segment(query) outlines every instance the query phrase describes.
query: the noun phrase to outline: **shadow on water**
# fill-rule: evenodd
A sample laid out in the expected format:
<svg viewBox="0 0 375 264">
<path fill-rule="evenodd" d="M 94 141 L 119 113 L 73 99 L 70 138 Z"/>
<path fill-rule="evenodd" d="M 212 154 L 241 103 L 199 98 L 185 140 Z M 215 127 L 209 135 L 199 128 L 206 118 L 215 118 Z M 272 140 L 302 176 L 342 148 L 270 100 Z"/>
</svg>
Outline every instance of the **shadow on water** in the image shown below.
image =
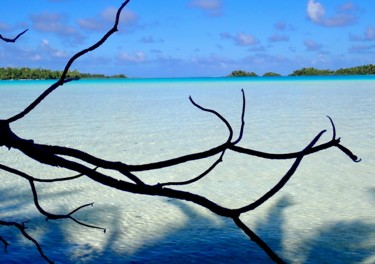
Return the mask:
<svg viewBox="0 0 375 264">
<path fill-rule="evenodd" d="M 181 201 L 169 200 L 165 202 L 171 204 L 180 210 L 187 218 L 183 225 L 169 229 L 163 236 L 156 239 L 149 233 L 150 240 L 139 247 L 131 254 L 117 247 L 122 242 L 120 233 L 125 232 L 121 218 L 113 217 L 110 224 L 111 231 L 104 235 L 99 231 L 80 227 L 68 220 L 54 221 L 45 221 L 43 217 L 37 214 L 29 216 L 28 231 L 42 244 L 46 254 L 52 258 L 56 263 L 183 263 L 271 263 L 267 256 L 236 227 L 233 222 L 227 219 L 209 217 L 196 207 Z M 339 221 L 325 226 L 315 232 L 315 236 L 301 242 L 297 258 L 293 258 L 283 246 L 285 237 L 283 230 L 286 218 L 285 209 L 294 205 L 292 198 L 285 196 L 279 199 L 270 209 L 265 219 L 256 223 L 255 231 L 279 254 L 289 263 L 362 263 L 374 256 L 375 248 L 375 225 L 359 221 Z M 9 240 L 12 244 L 8 249 L 8 254 L 0 253 L 0 263 L 45 263 L 41 258 L 33 245 L 20 236 L 12 228 L 0 227 L 0 235 Z M 72 228 L 84 232 L 90 232 L 91 238 L 97 231 L 99 236 L 104 236 L 104 243 L 99 247 L 95 247 L 87 243 L 76 244 L 67 230 Z M 0 206 L 1 212 L 8 210 L 14 210 L 15 206 L 22 210 L 29 201 L 25 200 L 25 204 L 20 203 L 16 198 L 25 194 L 13 189 L 1 189 L 1 197 L 9 201 L 15 199 L 15 203 L 9 205 L 1 201 Z M 96 207 L 82 218 L 86 221 L 99 212 L 101 216 L 106 214 L 117 215 L 122 213 L 114 206 L 104 208 Z M 375 201 L 375 188 L 369 192 Z M 64 193 L 54 193 L 53 196 L 68 195 Z M 129 244 L 133 241 L 123 241 Z"/>
<path fill-rule="evenodd" d="M 299 251 L 291 257 L 292 254 L 288 254 L 282 244 L 288 242 L 283 230 L 285 220 L 287 216 L 284 212 L 286 208 L 294 204 L 291 198 L 287 196 L 282 196 L 270 210 L 265 220 L 257 222 L 255 231 L 288 263 L 338 263 L 348 263 L 366 263 L 370 258 L 374 259 L 375 255 L 375 225 L 358 220 L 352 221 L 339 221 L 326 225 L 315 231 L 316 235 L 307 239 L 301 241 L 298 246 Z M 375 189 L 372 193 L 375 194 Z"/>
<path fill-rule="evenodd" d="M 188 219 L 185 224 L 181 228 L 169 233 L 161 240 L 155 241 L 154 243 L 146 245 L 137 252 L 131 256 L 132 263 L 252 263 L 256 262 L 263 263 L 270 263 L 268 258 L 255 244 L 251 243 L 248 239 L 234 224 L 231 220 L 217 217 L 215 220 L 198 212 L 196 207 L 184 202 L 172 200 L 168 202 L 178 207 Z"/>
<path fill-rule="evenodd" d="M 309 249 L 306 255 L 306 263 L 363 263 L 370 258 L 374 256 L 375 248 L 375 244 L 373 240 L 375 236 L 375 227 L 360 221 L 355 221 L 347 222 L 343 221 L 341 222 L 337 222 L 327 226 L 318 231 L 320 233 L 311 240 L 307 242 L 307 248 Z"/>
<path fill-rule="evenodd" d="M 373 204 L 375 205 L 375 187 L 371 188 L 368 190 L 368 191 L 372 199 Z"/>
<path fill-rule="evenodd" d="M 258 221 L 256 221 L 254 231 L 281 257 L 286 260 L 286 259 L 283 253 L 284 250 L 282 245 L 284 237 L 283 233 L 284 217 L 284 212 L 286 208 L 294 204 L 291 198 L 284 196 L 278 200 L 275 205 L 270 208 L 266 218 Z"/>
<path fill-rule="evenodd" d="M 356 221 L 338 221 L 321 228 L 314 238 L 306 243 L 309 250 L 306 255 L 306 263 L 322 263 L 327 262 L 326 259 L 330 259 L 330 263 L 375 263 L 375 225 L 364 221 L 354 220 Z M 371 202 L 375 204 L 375 188 L 371 188 L 369 192 L 371 198 Z"/>
</svg>

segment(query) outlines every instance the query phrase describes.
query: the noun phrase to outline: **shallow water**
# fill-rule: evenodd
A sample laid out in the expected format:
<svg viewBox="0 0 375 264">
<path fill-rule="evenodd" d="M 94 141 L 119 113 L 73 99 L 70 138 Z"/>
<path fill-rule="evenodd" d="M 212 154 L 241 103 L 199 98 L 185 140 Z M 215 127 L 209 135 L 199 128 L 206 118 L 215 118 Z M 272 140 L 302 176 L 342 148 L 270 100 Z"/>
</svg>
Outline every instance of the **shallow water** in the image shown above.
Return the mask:
<svg viewBox="0 0 375 264">
<path fill-rule="evenodd" d="M 190 94 L 197 103 L 205 107 L 215 109 L 229 120 L 237 137 L 241 122 L 241 88 L 245 91 L 247 101 L 245 135 L 238 145 L 267 152 L 281 153 L 302 150 L 320 130 L 328 129 L 321 142 L 329 140 L 333 134 L 327 115 L 333 118 L 342 143 L 363 159 L 361 163 L 354 163 L 337 149 L 331 149 L 306 157 L 296 173 L 284 189 L 269 201 L 253 212 L 243 215 L 242 219 L 252 228 L 281 256 L 289 263 L 375 263 L 375 179 L 374 123 L 375 78 L 303 78 L 247 79 L 126 80 L 88 81 L 72 82 L 57 90 L 28 116 L 12 125 L 13 130 L 24 138 L 33 138 L 36 142 L 74 147 L 110 160 L 120 160 L 130 164 L 153 162 L 208 149 L 225 142 L 229 133 L 218 118 L 195 108 L 188 100 Z M 95 202 L 95 206 L 81 211 L 75 216 L 80 220 L 108 228 L 107 233 L 82 227 L 68 220 L 45 222 L 31 203 L 31 194 L 27 181 L 1 171 L 0 211 L 1 219 L 20 221 L 31 220 L 27 223 L 29 233 L 39 240 L 47 255 L 57 263 L 212 263 L 266 263 L 270 261 L 257 246 L 246 238 L 232 223 L 192 204 L 168 199 L 121 193 L 93 183 L 84 178 L 62 184 L 37 184 L 43 208 L 55 213 L 65 213 L 82 204 Z M 238 207 L 255 200 L 273 186 L 288 169 L 292 161 L 273 161 L 254 158 L 228 152 L 219 166 L 209 176 L 185 189 L 201 194 L 225 206 Z M 17 113 L 51 83 L 46 81 L 0 82 L 0 118 L 5 118 Z M 17 235 L 12 229 L 0 227 L 0 235 L 12 242 L 7 254 L 0 255 L 5 263 L 43 263 L 34 246 Z M 27 159 L 15 151 L 0 148 L 0 162 L 39 177 L 70 176 L 70 172 L 45 167 Z M 138 175 L 148 183 L 190 178 L 204 171 L 216 159 L 211 159 Z M 115 177 L 121 176 L 105 171 Z"/>
</svg>

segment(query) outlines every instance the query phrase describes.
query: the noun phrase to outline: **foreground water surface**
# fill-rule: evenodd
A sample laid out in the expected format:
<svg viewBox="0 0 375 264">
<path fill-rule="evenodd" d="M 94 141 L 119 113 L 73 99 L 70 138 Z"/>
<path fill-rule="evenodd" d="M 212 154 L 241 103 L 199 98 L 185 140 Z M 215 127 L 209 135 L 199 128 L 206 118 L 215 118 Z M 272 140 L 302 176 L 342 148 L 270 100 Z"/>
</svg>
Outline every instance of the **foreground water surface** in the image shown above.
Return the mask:
<svg viewBox="0 0 375 264">
<path fill-rule="evenodd" d="M 361 158 L 363 162 L 355 163 L 337 149 L 330 149 L 306 157 L 292 179 L 276 196 L 253 212 L 240 217 L 283 258 L 290 263 L 375 263 L 375 168 L 374 133 L 375 77 L 319 78 L 285 78 L 231 79 L 225 78 L 195 79 L 105 80 L 71 82 L 58 89 L 30 114 L 12 125 L 13 131 L 24 138 L 33 138 L 35 142 L 73 147 L 103 158 L 133 164 L 153 162 L 209 149 L 226 141 L 228 133 L 222 122 L 212 114 L 198 110 L 188 100 L 189 95 L 202 106 L 217 110 L 230 122 L 237 136 L 241 124 L 242 88 L 246 95 L 246 128 L 240 146 L 273 153 L 295 152 L 302 149 L 322 130 L 327 130 L 320 142 L 328 141 L 332 136 L 332 130 L 327 114 L 333 119 L 341 142 Z M 67 183 L 37 184 L 41 205 L 52 213 L 66 213 L 85 203 L 95 202 L 93 207 L 81 211 L 75 216 L 80 220 L 107 228 L 107 233 L 82 227 L 69 220 L 47 221 L 34 208 L 30 188 L 25 179 L 0 171 L 0 220 L 27 222 L 28 232 L 40 242 L 47 255 L 58 263 L 269 263 L 268 257 L 231 222 L 190 203 L 163 198 L 128 194 L 109 189 L 82 178 Z M 283 176 L 293 161 L 271 161 L 227 152 L 223 161 L 208 177 L 183 189 L 204 195 L 222 205 L 235 208 L 255 200 L 269 189 Z M 52 82 L 45 81 L 0 81 L 0 119 L 9 117 L 19 112 Z M 0 263 L 44 263 L 33 245 L 11 228 L 0 227 L 0 235 L 11 242 L 7 254 L 0 252 Z M 0 162 L 41 178 L 72 176 L 71 172 L 43 166 L 26 158 L 15 150 L 8 150 L 3 147 L 0 151 Z M 147 183 L 188 179 L 199 174 L 214 162 L 216 158 L 203 161 L 188 163 L 172 168 L 137 174 Z M 117 177 L 113 172 L 103 171 Z"/>
</svg>

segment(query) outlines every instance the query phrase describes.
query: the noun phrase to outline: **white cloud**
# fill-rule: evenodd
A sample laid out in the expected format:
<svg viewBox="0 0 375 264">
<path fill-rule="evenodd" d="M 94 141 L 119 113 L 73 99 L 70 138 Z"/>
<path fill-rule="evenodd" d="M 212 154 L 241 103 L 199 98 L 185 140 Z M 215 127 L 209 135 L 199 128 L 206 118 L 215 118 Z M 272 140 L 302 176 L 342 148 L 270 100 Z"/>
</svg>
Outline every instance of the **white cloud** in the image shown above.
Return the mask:
<svg viewBox="0 0 375 264">
<path fill-rule="evenodd" d="M 275 22 L 274 26 L 276 29 L 282 31 L 286 29 L 286 25 L 284 21 L 280 21 L 276 23 Z"/>
<path fill-rule="evenodd" d="M 119 60 L 123 62 L 140 63 L 145 62 L 147 61 L 147 57 L 145 53 L 140 51 L 137 51 L 132 54 L 125 52 L 120 53 L 117 57 L 118 59 Z"/>
<path fill-rule="evenodd" d="M 353 46 L 349 48 L 349 52 L 352 53 L 367 54 L 365 55 L 371 54 L 375 54 L 375 45 L 353 45 Z M 372 56 L 366 56 L 371 60 L 372 60 Z"/>
<path fill-rule="evenodd" d="M 81 43 L 84 38 L 84 36 L 75 29 L 73 27 L 69 26 L 65 18 L 62 14 L 45 12 L 40 14 L 34 15 L 31 16 L 31 20 L 33 24 L 33 28 L 41 32 L 49 33 L 53 33 L 61 37 L 66 38 L 73 41 L 77 43 Z"/>
<path fill-rule="evenodd" d="M 346 4 L 341 6 L 338 13 L 331 17 L 326 17 L 326 11 L 323 5 L 319 2 L 315 2 L 315 0 L 309 0 L 307 6 L 307 15 L 310 20 L 314 23 L 320 25 L 330 27 L 336 27 L 349 25 L 355 23 L 357 19 L 353 14 L 352 11 L 355 11 L 355 6 Z"/>
<path fill-rule="evenodd" d="M 256 43 L 256 40 L 254 36 L 249 34 L 239 33 L 236 38 L 236 41 L 238 45 L 247 46 L 252 45 Z"/>
<path fill-rule="evenodd" d="M 57 58 L 68 58 L 68 56 L 66 52 L 62 50 L 61 50 L 51 47 L 49 42 L 47 39 L 43 39 L 40 44 L 42 48 L 42 49 L 46 54 L 48 57 Z"/>
<path fill-rule="evenodd" d="M 0 22 L 0 30 L 1 32 L 5 32 L 10 31 L 11 27 L 7 24 L 2 22 Z"/>
<path fill-rule="evenodd" d="M 234 41 L 238 46 L 250 46 L 254 45 L 258 43 L 257 39 L 252 35 L 241 32 L 234 36 L 229 33 L 225 32 L 226 33 L 221 33 L 221 37 L 225 39 L 230 39 Z"/>
<path fill-rule="evenodd" d="M 306 40 L 305 39 L 304 44 L 305 46 L 308 51 L 317 51 L 321 49 L 322 45 L 317 43 L 314 41 L 310 39 Z"/>
<path fill-rule="evenodd" d="M 221 0 L 192 0 L 190 4 L 190 6 L 196 8 L 204 10 L 208 15 L 213 16 L 217 16 L 221 15 L 222 11 L 222 5 Z"/>
<path fill-rule="evenodd" d="M 111 27 L 114 23 L 117 11 L 117 8 L 109 7 L 101 12 L 101 14 L 91 18 L 80 19 L 76 20 L 80 27 L 87 30 L 96 31 L 102 31 Z M 131 10 L 125 9 L 127 10 L 122 11 L 120 19 L 120 26 L 123 25 L 124 30 L 132 30 L 137 27 L 138 23 L 138 15 Z"/>
<path fill-rule="evenodd" d="M 3 63 L 3 66 L 20 67 L 28 66 L 33 63 L 37 63 L 42 60 L 42 57 L 39 50 L 33 50 L 27 47 L 21 47 L 17 45 L 11 45 L 5 48 L 5 46 L 0 47 L 0 59 Z"/>
<path fill-rule="evenodd" d="M 102 31 L 104 28 L 104 23 L 95 18 L 90 18 L 86 19 L 79 19 L 77 22 L 80 27 L 87 30 L 97 31 Z"/>
<path fill-rule="evenodd" d="M 318 23 L 322 20 L 321 19 L 325 14 L 325 10 L 324 8 L 319 2 L 315 3 L 314 0 L 309 0 L 307 7 L 307 13 L 309 18 L 314 22 Z"/>
<path fill-rule="evenodd" d="M 41 42 L 41 46 L 44 47 L 48 47 L 49 45 L 49 41 L 47 39 L 43 39 Z"/>
<path fill-rule="evenodd" d="M 366 30 L 365 35 L 366 36 L 364 36 L 366 40 L 375 40 L 375 29 L 372 27 L 370 27 Z"/>
<path fill-rule="evenodd" d="M 190 61 L 191 62 L 196 66 L 194 67 L 203 67 L 201 68 L 215 67 L 219 66 L 219 68 L 226 68 L 234 63 L 234 60 L 226 58 L 222 56 L 213 53 L 207 56 L 199 56 L 191 58 Z"/>
<path fill-rule="evenodd" d="M 368 27 L 362 35 L 360 35 L 350 34 L 350 39 L 353 41 L 375 41 L 375 28 L 373 27 Z"/>
<path fill-rule="evenodd" d="M 145 36 L 147 37 L 142 37 L 140 41 L 143 43 L 148 44 L 157 43 L 161 43 L 164 41 L 161 39 L 156 40 L 154 37 L 150 36 Z"/>
<path fill-rule="evenodd" d="M 289 41 L 289 37 L 288 35 L 280 34 L 275 33 L 275 34 L 272 35 L 267 39 L 272 42 L 276 42 Z"/>
<path fill-rule="evenodd" d="M 120 19 L 122 23 L 131 23 L 135 22 L 138 18 L 137 14 L 130 10 L 126 9 L 121 13 L 121 15 Z M 113 23 L 115 20 L 115 19 L 118 9 L 114 7 L 109 7 L 103 11 L 101 15 L 102 17 L 105 21 Z"/>
</svg>

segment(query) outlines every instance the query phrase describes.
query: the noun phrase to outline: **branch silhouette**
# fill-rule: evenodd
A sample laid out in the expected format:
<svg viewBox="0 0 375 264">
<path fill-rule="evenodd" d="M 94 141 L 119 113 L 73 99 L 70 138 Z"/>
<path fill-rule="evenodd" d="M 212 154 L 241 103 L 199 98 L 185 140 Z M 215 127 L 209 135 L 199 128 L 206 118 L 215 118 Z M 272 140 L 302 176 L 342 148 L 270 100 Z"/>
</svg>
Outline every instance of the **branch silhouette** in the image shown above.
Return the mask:
<svg viewBox="0 0 375 264">
<path fill-rule="evenodd" d="M 28 31 L 30 29 L 27 29 L 25 30 L 20 33 L 14 38 L 10 39 L 11 38 L 7 38 L 3 36 L 0 33 L 0 39 L 6 42 L 15 43 L 18 39 L 20 37 Z"/>
<path fill-rule="evenodd" d="M 78 174 L 74 176 L 49 179 L 42 179 L 34 177 L 17 169 L 0 164 L 0 170 L 5 171 L 28 181 L 33 195 L 33 202 L 39 213 L 51 220 L 62 219 L 69 219 L 85 227 L 99 229 L 105 232 L 105 228 L 83 222 L 73 216 L 78 211 L 93 205 L 93 203 L 81 205 L 67 214 L 54 214 L 47 211 L 40 205 L 37 189 L 34 182 L 46 184 L 72 180 L 82 177 L 86 177 L 97 183 L 120 191 L 145 195 L 166 197 L 190 202 L 201 206 L 220 216 L 232 219 L 235 225 L 240 229 L 266 253 L 275 263 L 285 263 L 273 250 L 240 219 L 241 215 L 254 210 L 269 200 L 284 187 L 294 174 L 303 160 L 304 157 L 333 147 L 337 148 L 355 162 L 361 161 L 351 151 L 340 143 L 340 138 L 336 138 L 336 129 L 332 119 L 328 117 L 332 126 L 333 135 L 330 141 L 323 143 L 318 143 L 325 130 L 320 132 L 300 151 L 279 154 L 269 153 L 238 146 L 243 136 L 245 128 L 245 120 L 246 98 L 245 93 L 242 89 L 242 98 L 241 126 L 238 132 L 238 138 L 233 140 L 234 132 L 232 126 L 225 117 L 215 110 L 206 108 L 197 103 L 190 96 L 189 99 L 193 106 L 200 110 L 216 116 L 226 127 L 228 131 L 228 137 L 226 141 L 219 144 L 213 148 L 166 160 L 156 161 L 151 163 L 135 165 L 122 162 L 107 160 L 95 156 L 78 149 L 54 145 L 40 144 L 31 139 L 23 139 L 12 131 L 10 124 L 23 118 L 28 114 L 60 86 L 76 79 L 66 79 L 66 75 L 74 61 L 99 47 L 111 37 L 117 30 L 121 13 L 130 0 L 126 0 L 118 8 L 113 26 L 102 38 L 93 45 L 77 53 L 69 59 L 59 80 L 53 84 L 23 110 L 17 114 L 5 120 L 0 120 L 0 146 L 18 150 L 31 159 L 45 165 L 61 168 Z M 295 160 L 288 170 L 273 187 L 255 201 L 239 208 L 230 208 L 219 205 L 217 201 L 211 200 L 197 193 L 184 191 L 172 188 L 176 186 L 187 185 L 198 181 L 212 173 L 217 166 L 224 161 L 225 153 L 230 151 L 259 158 L 274 160 L 274 159 L 290 159 Z M 185 180 L 164 182 L 162 177 L 159 183 L 154 185 L 147 184 L 135 173 L 143 171 L 151 171 L 204 159 L 218 155 L 216 160 L 205 170 L 198 175 L 192 176 Z M 13 226 L 19 230 L 23 236 L 34 243 L 41 256 L 48 262 L 53 263 L 44 253 L 40 244 L 25 231 L 25 224 L 0 220 L 0 225 Z M 118 179 L 99 171 L 100 168 L 119 172 L 123 175 L 124 179 Z M 1 235 L 0 239 L 6 252 L 9 244 Z M 26 32 L 24 30 L 15 40 Z"/>
</svg>

